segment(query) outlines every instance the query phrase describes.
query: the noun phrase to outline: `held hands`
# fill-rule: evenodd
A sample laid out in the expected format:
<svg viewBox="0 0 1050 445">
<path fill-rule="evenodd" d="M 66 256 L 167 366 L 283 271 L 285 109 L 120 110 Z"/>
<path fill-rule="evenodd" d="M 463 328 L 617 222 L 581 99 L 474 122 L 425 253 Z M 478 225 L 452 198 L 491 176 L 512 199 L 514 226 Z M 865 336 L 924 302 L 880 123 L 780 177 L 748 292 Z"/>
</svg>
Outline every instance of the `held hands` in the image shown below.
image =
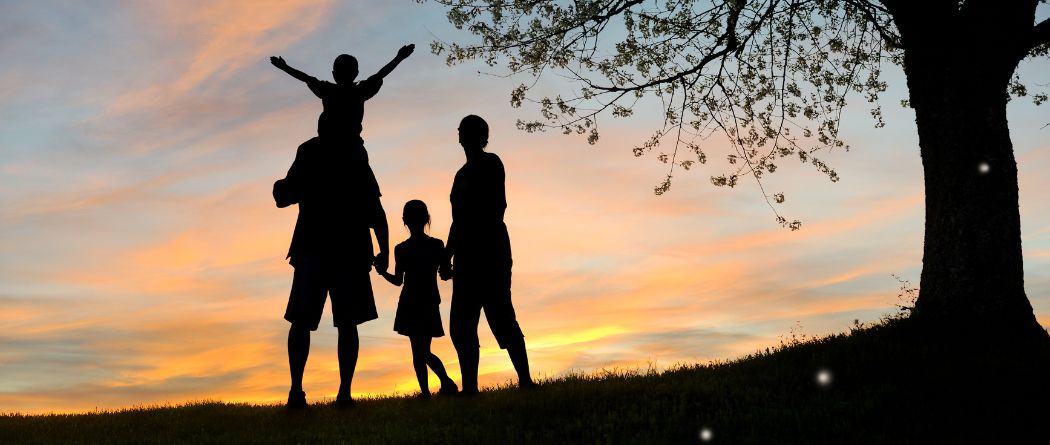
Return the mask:
<svg viewBox="0 0 1050 445">
<path fill-rule="evenodd" d="M 389 261 L 389 256 L 388 252 L 382 251 L 374 258 L 373 263 L 376 269 L 380 274 L 384 274 L 388 273 Z"/>
<path fill-rule="evenodd" d="M 288 66 L 283 57 L 277 56 L 273 56 L 269 58 L 271 62 L 275 67 L 282 69 L 286 68 Z"/>
<path fill-rule="evenodd" d="M 410 56 L 414 51 L 415 45 L 413 44 L 402 46 L 398 52 L 397 57 L 401 59 L 404 59 Z"/>
<path fill-rule="evenodd" d="M 439 276 L 442 281 L 447 281 L 453 278 L 454 272 L 451 265 L 447 264 L 444 264 L 439 267 Z"/>
</svg>

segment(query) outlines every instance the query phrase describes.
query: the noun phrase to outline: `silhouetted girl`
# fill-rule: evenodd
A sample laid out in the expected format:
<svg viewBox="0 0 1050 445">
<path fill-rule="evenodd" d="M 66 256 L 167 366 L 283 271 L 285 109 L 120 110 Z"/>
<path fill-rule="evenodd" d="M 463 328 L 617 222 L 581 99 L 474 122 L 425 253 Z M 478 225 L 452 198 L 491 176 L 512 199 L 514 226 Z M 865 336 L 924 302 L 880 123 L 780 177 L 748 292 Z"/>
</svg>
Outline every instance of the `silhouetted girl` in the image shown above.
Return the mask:
<svg viewBox="0 0 1050 445">
<path fill-rule="evenodd" d="M 454 393 L 459 389 L 448 376 L 440 359 L 430 351 L 432 338 L 444 336 L 439 310 L 440 297 L 436 278 L 439 269 L 448 270 L 449 266 L 442 241 L 427 235 L 424 228 L 430 224 L 430 217 L 425 203 L 419 200 L 410 200 L 404 207 L 403 220 L 412 235 L 394 248 L 395 270 L 394 275 L 382 270 L 381 275 L 394 285 L 402 287 L 393 330 L 410 338 L 414 368 L 423 398 L 429 397 L 427 366 L 431 368 L 441 381 L 440 393 Z"/>
</svg>

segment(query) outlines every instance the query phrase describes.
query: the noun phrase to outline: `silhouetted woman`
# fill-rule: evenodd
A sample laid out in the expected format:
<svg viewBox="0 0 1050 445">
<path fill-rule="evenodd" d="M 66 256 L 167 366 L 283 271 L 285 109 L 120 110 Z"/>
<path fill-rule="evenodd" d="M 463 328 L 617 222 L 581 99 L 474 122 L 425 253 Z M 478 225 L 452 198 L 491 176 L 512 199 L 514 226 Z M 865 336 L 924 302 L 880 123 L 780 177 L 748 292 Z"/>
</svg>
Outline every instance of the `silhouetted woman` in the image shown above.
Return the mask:
<svg viewBox="0 0 1050 445">
<path fill-rule="evenodd" d="M 441 381 L 440 394 L 455 394 L 459 387 L 449 378 L 441 361 L 430 349 L 433 338 L 444 336 L 439 310 L 440 298 L 437 283 L 438 268 L 447 270 L 449 266 L 442 241 L 427 235 L 424 228 L 430 224 L 430 216 L 424 201 L 412 200 L 404 204 L 403 221 L 410 231 L 410 238 L 394 247 L 395 271 L 393 275 L 383 270 L 379 273 L 392 284 L 402 287 L 393 328 L 400 334 L 410 337 L 413 365 L 421 391 L 420 398 L 430 398 L 427 367 L 431 368 Z"/>
<path fill-rule="evenodd" d="M 506 208 L 505 175 L 503 164 L 498 156 L 484 151 L 488 141 L 489 130 L 486 122 L 479 116 L 470 115 L 462 119 L 459 128 L 459 141 L 466 155 L 466 162 L 456 174 L 450 197 L 453 220 L 447 242 L 446 253 L 454 260 L 454 277 L 450 319 L 450 335 L 458 354 L 462 374 L 463 394 L 478 393 L 479 342 L 477 332 L 481 310 L 485 311 L 488 323 L 500 347 L 507 350 L 519 378 L 519 387 L 526 388 L 536 386 L 531 379 L 524 339 L 511 302 L 511 272 L 512 262 L 509 235 L 503 220 Z M 448 279 L 450 274 L 446 274 L 441 278 Z"/>
</svg>

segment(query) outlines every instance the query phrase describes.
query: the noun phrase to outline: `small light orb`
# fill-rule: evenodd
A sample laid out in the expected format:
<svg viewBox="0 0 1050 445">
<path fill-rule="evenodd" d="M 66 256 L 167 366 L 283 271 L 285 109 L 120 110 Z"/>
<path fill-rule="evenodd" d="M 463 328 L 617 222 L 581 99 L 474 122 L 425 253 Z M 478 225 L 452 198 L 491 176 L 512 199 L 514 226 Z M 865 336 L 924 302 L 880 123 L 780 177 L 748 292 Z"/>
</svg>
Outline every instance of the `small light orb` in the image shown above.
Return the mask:
<svg viewBox="0 0 1050 445">
<path fill-rule="evenodd" d="M 700 439 L 704 442 L 708 442 L 712 440 L 713 436 L 713 434 L 710 428 L 701 428 L 699 435 Z"/>
<path fill-rule="evenodd" d="M 978 168 L 979 173 L 983 174 L 987 174 L 990 170 L 990 165 L 986 162 L 983 162 L 979 163 Z"/>
<path fill-rule="evenodd" d="M 831 383 L 832 379 L 832 375 L 830 371 L 826 369 L 822 369 L 817 372 L 816 376 L 816 380 L 819 385 L 823 387 L 828 387 Z"/>
</svg>

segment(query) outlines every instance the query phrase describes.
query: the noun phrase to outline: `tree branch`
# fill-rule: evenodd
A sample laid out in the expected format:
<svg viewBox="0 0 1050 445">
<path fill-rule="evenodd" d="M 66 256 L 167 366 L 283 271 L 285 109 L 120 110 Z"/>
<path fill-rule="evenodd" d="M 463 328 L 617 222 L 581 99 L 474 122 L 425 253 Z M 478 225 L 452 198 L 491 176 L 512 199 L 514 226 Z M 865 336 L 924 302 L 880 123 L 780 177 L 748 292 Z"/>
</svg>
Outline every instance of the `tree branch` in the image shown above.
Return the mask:
<svg viewBox="0 0 1050 445">
<path fill-rule="evenodd" d="M 1036 25 L 1032 30 L 1029 49 L 1045 44 L 1050 44 L 1050 19 L 1047 19 Z"/>
<path fill-rule="evenodd" d="M 642 3 L 645 0 L 630 0 L 618 5 L 619 1 L 610 5 L 607 13 L 584 18 L 580 21 L 560 29 L 556 29 L 549 33 L 538 38 L 520 40 L 511 45 L 502 47 L 494 46 L 495 49 L 504 50 L 515 47 L 520 47 L 532 44 L 539 40 L 547 40 L 559 36 L 563 36 L 572 30 L 579 29 L 586 26 L 590 22 L 594 22 L 600 24 L 624 12 L 632 7 Z"/>
<path fill-rule="evenodd" d="M 861 11 L 864 16 L 876 29 L 884 40 L 893 48 L 901 48 L 900 36 L 893 32 L 881 23 L 878 17 L 878 13 L 888 14 L 887 8 L 874 4 L 869 1 L 863 0 L 848 0 L 848 2 Z"/>
<path fill-rule="evenodd" d="M 708 54 L 701 59 L 696 65 L 689 69 L 668 77 L 659 78 L 647 83 L 628 87 L 591 85 L 588 86 L 600 90 L 613 92 L 630 91 L 639 91 L 653 86 L 676 82 L 690 75 L 700 72 L 709 63 L 717 59 L 722 58 L 734 52 L 739 53 L 742 44 L 746 42 L 754 35 L 754 31 L 742 40 L 738 41 L 736 30 L 737 23 L 742 9 L 734 7 L 730 9 L 727 21 L 726 32 L 719 36 L 713 47 L 717 47 L 725 41 L 725 46 L 722 50 Z M 772 1 L 761 18 L 753 28 L 760 28 L 765 20 L 773 13 L 778 2 Z"/>
</svg>

